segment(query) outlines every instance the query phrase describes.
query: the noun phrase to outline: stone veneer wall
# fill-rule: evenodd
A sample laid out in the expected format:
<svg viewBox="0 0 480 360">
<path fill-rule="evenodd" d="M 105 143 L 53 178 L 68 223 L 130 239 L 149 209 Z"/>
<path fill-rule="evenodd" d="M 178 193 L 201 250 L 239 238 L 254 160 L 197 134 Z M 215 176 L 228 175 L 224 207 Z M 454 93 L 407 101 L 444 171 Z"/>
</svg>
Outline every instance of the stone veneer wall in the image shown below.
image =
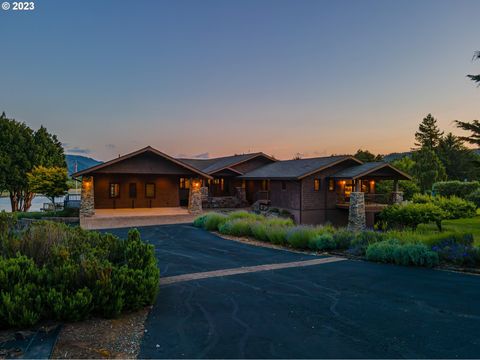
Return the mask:
<svg viewBox="0 0 480 360">
<path fill-rule="evenodd" d="M 399 204 L 403 202 L 403 192 L 399 191 L 395 192 L 396 191 L 392 192 L 392 200 L 393 204 Z"/>
<path fill-rule="evenodd" d="M 350 195 L 349 216 L 348 223 L 348 229 L 352 231 L 360 231 L 366 229 L 365 199 L 363 192 L 352 192 Z"/>
<path fill-rule="evenodd" d="M 198 187 L 191 186 L 190 189 L 189 194 L 188 211 L 192 214 L 198 214 L 202 212 L 202 193 L 204 193 L 204 189 L 202 192 L 202 188 Z"/>
<path fill-rule="evenodd" d="M 82 179 L 81 194 L 80 215 L 81 216 L 85 216 L 87 217 L 95 215 L 94 194 L 94 188 L 93 177 L 89 176 L 84 176 Z"/>
</svg>

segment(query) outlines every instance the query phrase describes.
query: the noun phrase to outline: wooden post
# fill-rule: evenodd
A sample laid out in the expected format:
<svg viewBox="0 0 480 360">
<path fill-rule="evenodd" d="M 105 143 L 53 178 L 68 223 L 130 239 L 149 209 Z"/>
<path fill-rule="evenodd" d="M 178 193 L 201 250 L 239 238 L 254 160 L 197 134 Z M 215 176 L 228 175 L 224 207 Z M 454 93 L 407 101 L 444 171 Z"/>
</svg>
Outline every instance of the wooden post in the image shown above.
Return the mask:
<svg viewBox="0 0 480 360">
<path fill-rule="evenodd" d="M 357 192 L 361 192 L 361 181 L 360 179 L 356 179 L 355 182 L 355 191 Z"/>
</svg>

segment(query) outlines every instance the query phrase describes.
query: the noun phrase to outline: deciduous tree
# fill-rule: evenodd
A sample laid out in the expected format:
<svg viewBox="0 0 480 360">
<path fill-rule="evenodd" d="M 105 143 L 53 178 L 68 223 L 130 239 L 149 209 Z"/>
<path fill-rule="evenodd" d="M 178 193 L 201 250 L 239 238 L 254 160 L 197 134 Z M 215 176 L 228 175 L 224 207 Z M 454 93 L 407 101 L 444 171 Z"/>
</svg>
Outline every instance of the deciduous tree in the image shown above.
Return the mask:
<svg viewBox="0 0 480 360">
<path fill-rule="evenodd" d="M 64 195 L 68 190 L 68 176 L 66 168 L 56 167 L 52 167 L 36 166 L 31 172 L 27 174 L 29 188 L 32 192 L 42 194 L 48 198 L 55 207 L 55 198 Z"/>
</svg>

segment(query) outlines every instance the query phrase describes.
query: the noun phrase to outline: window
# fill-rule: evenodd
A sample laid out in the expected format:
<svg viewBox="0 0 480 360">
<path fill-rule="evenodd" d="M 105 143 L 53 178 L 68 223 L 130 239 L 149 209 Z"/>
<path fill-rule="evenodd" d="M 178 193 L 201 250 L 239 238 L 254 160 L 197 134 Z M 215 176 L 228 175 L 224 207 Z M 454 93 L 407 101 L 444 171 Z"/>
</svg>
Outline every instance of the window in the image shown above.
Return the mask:
<svg viewBox="0 0 480 360">
<path fill-rule="evenodd" d="M 120 195 L 120 184 L 118 183 L 110 183 L 109 192 L 109 197 L 112 198 L 118 198 Z"/>
<path fill-rule="evenodd" d="M 281 188 L 283 191 L 286 190 L 287 185 L 286 187 L 286 181 L 281 181 Z"/>
<path fill-rule="evenodd" d="M 145 197 L 148 198 L 155 198 L 155 184 L 153 183 L 146 183 L 145 186 Z"/>
<path fill-rule="evenodd" d="M 269 180 L 262 180 L 261 186 L 261 190 L 264 191 L 268 191 L 269 189 Z"/>
<path fill-rule="evenodd" d="M 334 179 L 329 179 L 328 183 L 328 187 L 329 191 L 334 191 L 335 189 L 335 183 Z"/>
<path fill-rule="evenodd" d="M 137 190 L 136 183 L 130 183 L 129 186 L 129 197 L 132 198 L 136 198 L 137 196 Z"/>
<path fill-rule="evenodd" d="M 320 179 L 314 179 L 314 191 L 318 192 L 320 189 Z"/>
<path fill-rule="evenodd" d="M 242 180 L 242 184 L 241 185 L 242 189 L 245 189 L 246 187 L 246 181 L 244 180 Z"/>
<path fill-rule="evenodd" d="M 189 189 L 190 187 L 190 180 L 187 178 L 180 178 L 180 182 L 179 185 L 180 189 Z"/>
</svg>

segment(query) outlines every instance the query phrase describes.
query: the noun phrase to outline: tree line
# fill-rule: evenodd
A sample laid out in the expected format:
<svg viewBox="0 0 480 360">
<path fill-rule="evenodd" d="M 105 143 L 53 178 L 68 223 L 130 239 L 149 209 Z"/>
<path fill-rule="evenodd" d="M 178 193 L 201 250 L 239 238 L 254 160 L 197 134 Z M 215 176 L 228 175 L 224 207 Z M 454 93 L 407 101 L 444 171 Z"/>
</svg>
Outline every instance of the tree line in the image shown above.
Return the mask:
<svg viewBox="0 0 480 360">
<path fill-rule="evenodd" d="M 64 150 L 56 135 L 49 133 L 47 129 L 42 126 L 35 131 L 22 122 L 7 118 L 3 112 L 0 116 L 0 193 L 8 193 L 10 200 L 12 212 L 29 210 L 36 192 L 47 196 L 53 203 L 55 197 L 62 195 L 68 190 L 68 178 Z"/>
</svg>

